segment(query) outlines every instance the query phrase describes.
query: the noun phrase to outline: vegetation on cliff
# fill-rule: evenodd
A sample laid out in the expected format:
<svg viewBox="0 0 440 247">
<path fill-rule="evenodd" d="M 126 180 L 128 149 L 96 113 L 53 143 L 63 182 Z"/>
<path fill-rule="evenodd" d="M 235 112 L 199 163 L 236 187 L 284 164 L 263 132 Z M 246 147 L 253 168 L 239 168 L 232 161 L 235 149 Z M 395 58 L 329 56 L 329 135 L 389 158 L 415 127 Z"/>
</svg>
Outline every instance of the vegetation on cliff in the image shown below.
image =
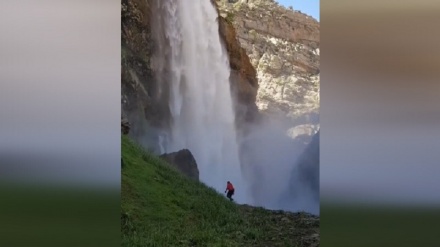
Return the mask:
<svg viewBox="0 0 440 247">
<path fill-rule="evenodd" d="M 289 213 L 281 211 L 273 211 L 232 203 L 213 189 L 182 175 L 174 168 L 159 158 L 145 151 L 125 136 L 122 139 L 122 154 L 124 165 L 122 172 L 122 193 L 121 208 L 122 246 L 319 246 L 319 218 L 305 213 Z"/>
</svg>

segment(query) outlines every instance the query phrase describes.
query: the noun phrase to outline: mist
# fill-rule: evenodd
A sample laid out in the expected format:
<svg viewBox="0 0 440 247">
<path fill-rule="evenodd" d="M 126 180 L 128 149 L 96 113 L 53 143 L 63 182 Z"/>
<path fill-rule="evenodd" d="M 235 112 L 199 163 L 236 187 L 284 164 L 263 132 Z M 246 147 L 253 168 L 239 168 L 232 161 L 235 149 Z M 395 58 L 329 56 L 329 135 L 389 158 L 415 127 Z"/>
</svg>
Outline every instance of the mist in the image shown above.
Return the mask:
<svg viewBox="0 0 440 247">
<path fill-rule="evenodd" d="M 304 211 L 315 214 L 319 214 L 319 149 L 317 153 L 315 148 L 319 148 L 319 136 L 314 137 L 311 143 L 307 146 L 307 141 L 308 137 L 302 136 L 294 138 L 287 135 L 287 130 L 292 127 L 292 122 L 274 118 L 267 118 L 257 123 L 251 123 L 246 126 L 247 134 L 240 141 L 240 158 L 242 167 L 242 171 L 250 189 L 250 192 L 253 199 L 253 205 L 260 206 L 271 209 L 281 209 L 291 211 Z"/>
</svg>

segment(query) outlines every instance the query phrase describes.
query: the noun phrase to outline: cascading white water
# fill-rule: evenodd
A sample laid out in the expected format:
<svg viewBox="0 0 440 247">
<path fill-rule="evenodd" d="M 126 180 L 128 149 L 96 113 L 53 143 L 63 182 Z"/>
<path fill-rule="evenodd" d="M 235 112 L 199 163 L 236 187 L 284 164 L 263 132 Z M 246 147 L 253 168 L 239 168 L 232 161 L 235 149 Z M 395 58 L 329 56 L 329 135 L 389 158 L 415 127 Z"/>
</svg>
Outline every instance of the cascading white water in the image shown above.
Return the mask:
<svg viewBox="0 0 440 247">
<path fill-rule="evenodd" d="M 166 148 L 166 152 L 173 152 L 185 148 L 189 149 L 194 156 L 198 165 L 201 181 L 221 192 L 225 189 L 227 180 L 232 182 L 236 188 L 235 200 L 241 203 L 250 203 L 250 198 L 247 197 L 246 184 L 241 173 L 235 126 L 235 116 L 229 82 L 230 70 L 228 57 L 220 38 L 218 30 L 217 13 L 210 0 L 156 0 L 156 6 L 154 11 L 159 11 L 160 19 L 156 26 L 162 34 L 164 43 L 158 45 L 159 52 L 166 61 L 167 79 L 169 94 L 169 104 L 172 120 L 170 139 Z"/>
</svg>

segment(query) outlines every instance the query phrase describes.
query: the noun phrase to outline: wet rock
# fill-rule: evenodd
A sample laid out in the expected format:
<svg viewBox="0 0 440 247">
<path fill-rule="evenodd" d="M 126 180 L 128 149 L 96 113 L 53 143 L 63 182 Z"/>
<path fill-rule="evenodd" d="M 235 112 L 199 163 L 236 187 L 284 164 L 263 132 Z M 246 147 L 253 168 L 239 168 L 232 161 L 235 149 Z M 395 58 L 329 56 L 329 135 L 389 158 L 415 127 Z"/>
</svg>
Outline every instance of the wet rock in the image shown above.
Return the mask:
<svg viewBox="0 0 440 247">
<path fill-rule="evenodd" d="M 175 167 L 181 172 L 187 176 L 193 179 L 198 181 L 199 179 L 199 172 L 196 161 L 195 160 L 191 152 L 187 149 L 184 149 L 177 152 L 166 154 L 161 155 L 160 157 L 166 161 L 171 165 Z"/>
<path fill-rule="evenodd" d="M 130 124 L 127 118 L 126 118 L 122 116 L 121 117 L 121 133 L 125 135 L 127 135 L 129 132 L 130 128 Z"/>
</svg>

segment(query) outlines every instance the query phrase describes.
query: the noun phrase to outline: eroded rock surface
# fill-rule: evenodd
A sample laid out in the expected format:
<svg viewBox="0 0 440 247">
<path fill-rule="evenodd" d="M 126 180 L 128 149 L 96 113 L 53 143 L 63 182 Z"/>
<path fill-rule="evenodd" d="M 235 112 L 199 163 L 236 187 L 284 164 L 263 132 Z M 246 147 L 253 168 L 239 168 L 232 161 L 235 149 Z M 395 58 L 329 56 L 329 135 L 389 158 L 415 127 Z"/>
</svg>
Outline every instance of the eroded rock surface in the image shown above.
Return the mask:
<svg viewBox="0 0 440 247">
<path fill-rule="evenodd" d="M 241 0 L 237 1 L 217 0 L 221 15 L 234 26 L 240 45 L 246 52 L 250 59 L 251 63 L 256 70 L 258 81 L 258 91 L 256 99 L 256 104 L 260 112 L 272 118 L 276 117 L 291 122 L 291 129 L 287 132 L 293 138 L 305 134 L 310 137 L 319 130 L 319 60 L 320 56 L 319 45 L 319 24 L 315 19 L 300 12 L 281 6 L 272 0 Z"/>
</svg>

